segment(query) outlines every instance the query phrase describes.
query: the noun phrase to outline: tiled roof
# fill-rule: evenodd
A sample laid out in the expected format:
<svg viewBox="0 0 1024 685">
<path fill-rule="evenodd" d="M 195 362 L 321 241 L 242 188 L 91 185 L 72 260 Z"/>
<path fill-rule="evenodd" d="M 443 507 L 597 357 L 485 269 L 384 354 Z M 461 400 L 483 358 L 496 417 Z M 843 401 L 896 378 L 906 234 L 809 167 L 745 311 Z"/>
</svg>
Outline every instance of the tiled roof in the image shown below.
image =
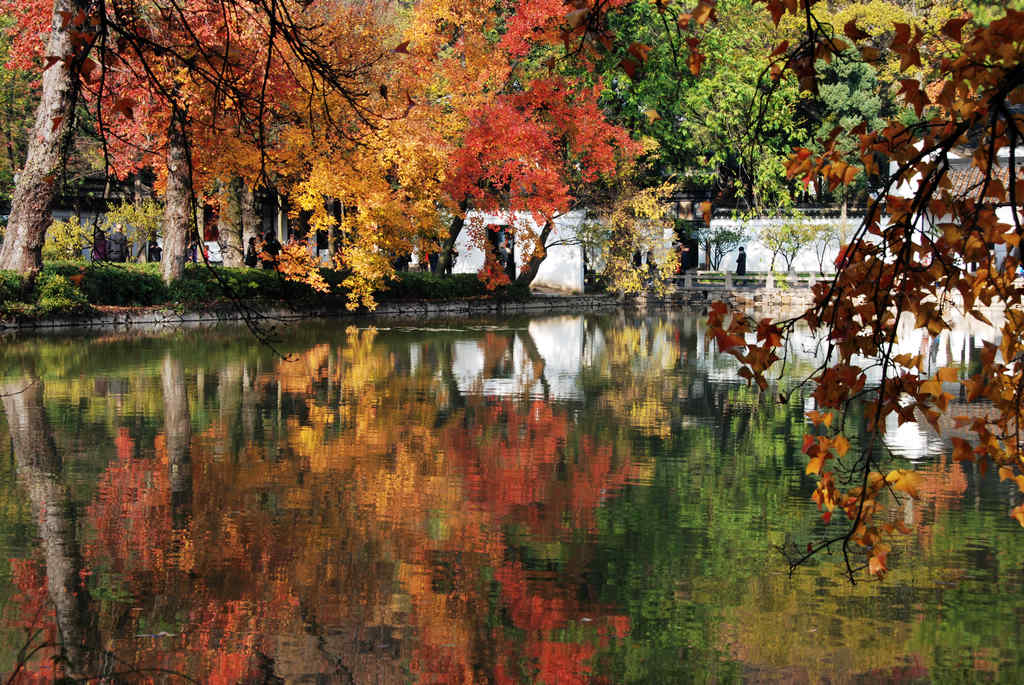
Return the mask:
<svg viewBox="0 0 1024 685">
<path fill-rule="evenodd" d="M 981 192 L 986 176 L 976 167 L 972 165 L 953 167 L 946 173 L 952 184 L 951 193 L 956 197 L 977 197 Z M 992 168 L 991 178 L 997 180 L 1009 191 L 1008 181 L 1009 177 L 1008 167 L 1000 165 Z M 1017 179 L 1024 179 L 1024 170 L 1018 165 L 1017 170 Z M 1018 198 L 1018 202 L 1024 200 L 1024 198 Z M 1024 166 L 1024 160 L 1021 161 Z"/>
</svg>

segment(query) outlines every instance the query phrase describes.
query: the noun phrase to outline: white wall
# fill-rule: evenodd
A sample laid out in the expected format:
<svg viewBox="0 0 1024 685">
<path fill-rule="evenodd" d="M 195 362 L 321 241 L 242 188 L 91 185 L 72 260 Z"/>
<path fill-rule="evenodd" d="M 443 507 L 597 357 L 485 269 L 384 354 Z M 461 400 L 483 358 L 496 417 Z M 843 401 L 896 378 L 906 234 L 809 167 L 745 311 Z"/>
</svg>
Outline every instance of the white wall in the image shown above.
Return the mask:
<svg viewBox="0 0 1024 685">
<path fill-rule="evenodd" d="M 743 245 L 747 254 L 746 270 L 749 272 L 768 271 L 771 264 L 771 251 L 756 236 L 766 226 L 784 223 L 787 219 L 777 218 L 765 218 L 742 222 L 731 219 L 718 218 L 711 221 L 712 228 L 735 228 L 744 226 L 748 240 Z M 819 264 L 814 245 L 808 245 L 799 252 L 793 264 L 793 271 L 818 271 Z M 834 272 L 834 260 L 838 256 L 839 248 L 838 242 L 833 242 L 827 247 L 823 261 L 824 271 L 828 273 Z M 735 272 L 738 248 L 724 257 L 720 265 L 720 270 Z M 807 218 L 807 223 L 815 225 L 824 225 L 833 224 L 837 226 L 842 222 L 839 218 L 829 218 L 821 219 Z M 862 220 L 861 216 L 849 216 L 847 220 L 847 234 L 852 234 Z M 775 272 L 785 272 L 785 261 L 781 255 L 775 259 Z M 701 251 L 700 258 L 703 264 L 704 255 Z"/>
<path fill-rule="evenodd" d="M 556 245 L 548 248 L 546 256 L 532 284 L 534 288 L 544 288 L 573 293 L 583 293 L 583 250 L 578 244 Z M 476 273 L 483 267 L 484 253 L 472 238 L 469 225 L 474 222 L 484 225 L 509 223 L 508 217 L 474 212 L 467 214 L 466 225 L 455 243 L 458 255 L 454 268 L 455 273 Z M 578 229 L 584 218 L 584 211 L 575 211 L 558 217 L 555 221 L 555 226 L 549 238 L 548 243 L 563 241 L 574 243 Z M 515 221 L 521 226 L 525 226 L 538 235 L 541 229 L 532 216 L 520 214 L 515 216 Z M 517 272 L 525 262 L 522 241 L 517 241 L 515 248 L 515 259 Z"/>
</svg>

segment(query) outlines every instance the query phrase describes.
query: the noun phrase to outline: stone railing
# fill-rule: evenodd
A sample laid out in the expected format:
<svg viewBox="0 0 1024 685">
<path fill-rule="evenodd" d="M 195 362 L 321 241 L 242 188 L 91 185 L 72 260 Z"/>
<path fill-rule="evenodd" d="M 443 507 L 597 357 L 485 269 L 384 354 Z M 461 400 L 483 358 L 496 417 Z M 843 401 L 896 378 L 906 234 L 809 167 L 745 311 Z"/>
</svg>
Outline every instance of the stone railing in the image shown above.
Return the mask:
<svg viewBox="0 0 1024 685">
<path fill-rule="evenodd" d="M 773 290 L 777 288 L 800 287 L 809 288 L 824 277 L 813 273 L 754 273 L 739 275 L 730 272 L 710 271 L 689 271 L 673 278 L 674 287 L 687 290 L 715 290 L 756 289 Z"/>
</svg>

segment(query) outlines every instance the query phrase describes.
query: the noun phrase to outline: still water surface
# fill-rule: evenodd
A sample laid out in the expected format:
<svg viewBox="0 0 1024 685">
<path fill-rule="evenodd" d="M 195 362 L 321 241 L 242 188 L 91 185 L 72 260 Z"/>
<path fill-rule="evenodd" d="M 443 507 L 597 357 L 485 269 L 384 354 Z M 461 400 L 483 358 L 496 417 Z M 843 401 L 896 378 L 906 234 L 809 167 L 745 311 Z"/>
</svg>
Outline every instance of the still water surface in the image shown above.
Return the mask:
<svg viewBox="0 0 1024 685">
<path fill-rule="evenodd" d="M 777 547 L 803 545 L 824 533 L 800 451 L 808 398 L 796 390 L 785 405 L 734 380 L 732 362 L 707 350 L 698 316 L 614 314 L 369 328 L 310 323 L 284 333 L 277 355 L 238 328 L 133 338 L 5 340 L 0 357 L 0 590 L 0 672 L 5 682 L 48 682 L 62 674 L 130 682 L 458 683 L 921 682 L 1023 682 L 1024 534 L 1006 514 L 1015 497 L 1005 485 L 941 456 L 942 441 L 931 435 L 892 446 L 924 473 L 922 498 L 897 510 L 914 531 L 892 553 L 886 581 L 848 584 L 838 559 L 819 561 L 790 575 Z M 798 358 L 785 387 L 813 365 Z M 51 659 L 56 642 L 66 645 L 64 662 Z"/>
</svg>

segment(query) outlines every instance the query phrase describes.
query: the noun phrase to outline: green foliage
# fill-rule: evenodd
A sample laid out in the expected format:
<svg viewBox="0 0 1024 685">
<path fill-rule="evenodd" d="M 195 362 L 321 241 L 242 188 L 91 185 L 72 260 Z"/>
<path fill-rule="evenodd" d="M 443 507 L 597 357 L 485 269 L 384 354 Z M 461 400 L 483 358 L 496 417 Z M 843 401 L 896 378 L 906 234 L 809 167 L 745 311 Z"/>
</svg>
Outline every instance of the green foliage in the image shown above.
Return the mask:
<svg viewBox="0 0 1024 685">
<path fill-rule="evenodd" d="M 25 278 L 17 272 L 4 270 L 0 272 L 0 304 L 23 300 L 25 292 Z"/>
<path fill-rule="evenodd" d="M 400 272 L 395 280 L 388 286 L 388 290 L 382 293 L 381 299 L 388 300 L 431 299 L 447 299 L 482 296 L 489 293 L 476 274 L 454 274 L 450 276 L 442 276 L 426 272 Z"/>
<path fill-rule="evenodd" d="M 778 34 L 762 4 L 746 0 L 720 0 L 715 7 L 719 19 L 693 32 L 677 30 L 674 18 L 693 10 L 693 2 L 634 3 L 610 18 L 621 49 L 605 63 L 612 79 L 604 100 L 613 115 L 630 129 L 657 142 L 657 148 L 646 157 L 654 182 L 672 177 L 752 209 L 788 204 L 793 186 L 787 181 L 784 164 L 793 149 L 807 138 L 798 113 L 801 96 L 796 82 L 785 76 L 768 96 L 761 95 L 761 78 L 769 65 L 769 54 Z M 626 55 L 626 47 L 635 41 L 651 47 L 642 70 L 629 79 L 617 66 Z M 697 76 L 692 74 L 688 65 L 690 50 L 685 40 L 692 35 L 699 37 L 706 60 Z"/>
<path fill-rule="evenodd" d="M 892 113 L 892 103 L 883 103 L 879 84 L 875 68 L 861 59 L 855 49 L 850 48 L 843 55 L 828 62 L 819 59 L 817 66 L 820 81 L 818 87 L 818 98 L 821 109 L 821 121 L 814 136 L 815 140 L 824 140 L 834 128 L 839 127 L 845 134 L 863 122 L 869 131 L 879 130 L 884 127 L 883 117 Z M 853 152 L 859 142 L 857 137 L 844 136 L 840 138 L 839 145 L 846 152 Z"/>
<path fill-rule="evenodd" d="M 774 272 L 776 259 L 779 255 L 784 259 L 787 271 L 789 271 L 799 251 L 813 241 L 820 227 L 809 222 L 801 216 L 795 213 L 790 215 L 787 219 L 778 223 L 767 223 L 760 228 L 759 237 L 772 254 L 770 270 Z"/>
<path fill-rule="evenodd" d="M 53 272 L 48 273 L 44 272 L 37 278 L 35 291 L 37 300 L 36 304 L 39 315 L 70 314 L 78 314 L 87 312 L 90 308 L 88 300 L 83 292 L 64 276 Z"/>
<path fill-rule="evenodd" d="M 89 232 L 81 223 L 78 215 L 72 215 L 66 220 L 54 220 L 46 233 L 46 239 L 43 249 L 43 261 L 66 260 L 82 260 L 82 250 L 91 244 Z"/>
</svg>

